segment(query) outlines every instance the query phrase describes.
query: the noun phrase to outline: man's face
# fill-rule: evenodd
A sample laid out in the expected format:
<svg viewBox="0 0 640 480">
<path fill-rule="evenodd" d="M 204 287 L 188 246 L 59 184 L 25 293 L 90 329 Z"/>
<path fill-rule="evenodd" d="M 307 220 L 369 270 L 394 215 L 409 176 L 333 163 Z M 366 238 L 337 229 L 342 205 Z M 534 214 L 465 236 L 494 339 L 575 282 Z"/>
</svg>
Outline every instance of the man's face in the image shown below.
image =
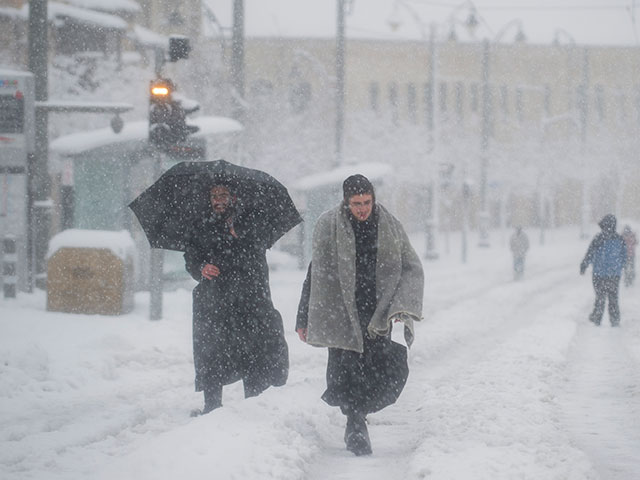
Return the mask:
<svg viewBox="0 0 640 480">
<path fill-rule="evenodd" d="M 210 191 L 210 200 L 212 208 L 216 213 L 221 214 L 225 212 L 231 203 L 231 195 L 229 191 L 226 187 L 222 186 L 214 186 Z"/>
<path fill-rule="evenodd" d="M 348 203 L 349 209 L 352 214 L 356 219 L 360 221 L 364 221 L 368 219 L 372 212 L 373 204 L 373 196 L 370 194 L 360 194 L 351 196 Z"/>
</svg>

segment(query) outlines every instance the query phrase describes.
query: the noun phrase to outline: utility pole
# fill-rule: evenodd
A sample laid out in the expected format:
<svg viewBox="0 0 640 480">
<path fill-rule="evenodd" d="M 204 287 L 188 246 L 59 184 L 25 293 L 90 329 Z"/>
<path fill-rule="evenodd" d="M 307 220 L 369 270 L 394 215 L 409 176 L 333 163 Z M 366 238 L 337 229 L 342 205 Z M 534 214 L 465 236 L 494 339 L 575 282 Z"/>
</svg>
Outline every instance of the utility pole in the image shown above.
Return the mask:
<svg viewBox="0 0 640 480">
<path fill-rule="evenodd" d="M 48 175 L 48 112 L 43 109 L 35 109 L 35 153 L 28 158 L 28 176 L 29 180 L 28 205 L 27 213 L 28 217 L 28 240 L 27 244 L 29 264 L 29 271 L 28 290 L 32 291 L 34 285 L 44 288 L 44 282 L 41 276 L 46 271 L 45 260 L 49 237 L 51 208 L 49 199 L 50 187 Z M 29 5 L 29 13 L 28 58 L 29 70 L 33 73 L 35 82 L 35 102 L 46 102 L 48 98 L 48 29 L 47 0 L 30 0 Z"/>
<path fill-rule="evenodd" d="M 580 150 L 583 180 L 582 185 L 581 226 L 580 238 L 588 238 L 587 227 L 589 212 L 587 173 L 586 157 L 587 135 L 588 106 L 589 70 L 589 55 L 588 48 L 584 46 L 582 75 L 582 79 L 578 89 L 578 107 L 580 118 Z"/>
<path fill-rule="evenodd" d="M 425 258 L 429 260 L 436 260 L 439 256 L 437 250 L 435 237 L 438 226 L 439 208 L 439 196 L 440 180 L 437 168 L 435 121 L 435 110 L 434 106 L 436 69 L 435 25 L 431 23 L 429 34 L 429 63 L 427 83 L 428 87 L 427 112 L 428 144 L 428 152 L 431 168 L 427 168 L 430 173 L 431 179 L 429 189 L 429 204 L 427 212 L 427 217 L 425 221 Z"/>
<path fill-rule="evenodd" d="M 244 0 L 234 0 L 233 7 L 233 24 L 231 54 L 231 77 L 233 89 L 233 118 L 239 121 L 243 121 L 244 111 L 245 82 L 244 73 L 244 58 L 245 48 L 244 44 L 245 40 L 244 29 Z"/>
<path fill-rule="evenodd" d="M 491 94 L 489 82 L 489 62 L 490 48 L 489 39 L 484 39 L 482 47 L 482 115 L 480 165 L 480 202 L 479 225 L 479 247 L 490 247 L 488 230 L 489 226 L 488 199 L 487 200 L 488 155 L 491 114 Z"/>
<path fill-rule="evenodd" d="M 338 167 L 342 162 L 342 156 L 344 121 L 345 83 L 345 0 L 337 0 L 337 14 L 336 69 L 336 114 L 335 137 L 335 163 Z"/>
</svg>

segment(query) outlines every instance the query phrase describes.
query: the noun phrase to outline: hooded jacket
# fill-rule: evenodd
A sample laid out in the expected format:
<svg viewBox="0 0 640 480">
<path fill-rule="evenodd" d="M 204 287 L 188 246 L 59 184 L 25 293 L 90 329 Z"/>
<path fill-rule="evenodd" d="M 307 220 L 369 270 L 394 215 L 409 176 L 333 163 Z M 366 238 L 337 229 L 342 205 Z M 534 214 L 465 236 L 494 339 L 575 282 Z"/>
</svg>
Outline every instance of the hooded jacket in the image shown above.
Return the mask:
<svg viewBox="0 0 640 480">
<path fill-rule="evenodd" d="M 620 276 L 626 261 L 627 254 L 625 244 L 622 236 L 616 233 L 616 220 L 614 215 L 608 214 L 598 223 L 602 231 L 594 237 L 581 264 L 581 272 L 584 272 L 589 264 L 593 264 L 593 275 L 603 277 L 613 277 Z"/>
</svg>

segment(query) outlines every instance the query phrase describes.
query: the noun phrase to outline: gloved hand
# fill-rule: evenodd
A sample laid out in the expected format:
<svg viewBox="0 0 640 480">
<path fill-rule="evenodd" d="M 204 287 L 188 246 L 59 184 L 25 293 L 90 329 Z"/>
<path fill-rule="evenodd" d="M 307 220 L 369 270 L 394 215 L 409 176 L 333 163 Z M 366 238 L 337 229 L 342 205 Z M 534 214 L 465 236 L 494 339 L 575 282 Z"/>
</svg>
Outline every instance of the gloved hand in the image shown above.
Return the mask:
<svg viewBox="0 0 640 480">
<path fill-rule="evenodd" d="M 586 265 L 583 261 L 580 266 L 580 274 L 583 276 L 587 268 L 587 263 Z"/>
</svg>

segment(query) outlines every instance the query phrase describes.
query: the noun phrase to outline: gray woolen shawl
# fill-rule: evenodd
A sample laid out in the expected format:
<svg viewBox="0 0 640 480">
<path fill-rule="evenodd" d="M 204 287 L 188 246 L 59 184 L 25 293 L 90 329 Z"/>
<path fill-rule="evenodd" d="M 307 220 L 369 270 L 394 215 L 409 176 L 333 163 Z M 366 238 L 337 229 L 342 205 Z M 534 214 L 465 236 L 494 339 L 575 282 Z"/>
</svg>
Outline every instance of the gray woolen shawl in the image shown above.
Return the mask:
<svg viewBox="0 0 640 480">
<path fill-rule="evenodd" d="M 313 345 L 363 352 L 363 336 L 358 317 L 355 298 L 356 260 L 355 236 L 345 208 L 341 205 L 322 214 L 314 228 L 307 342 Z M 368 327 L 368 334 L 372 336 L 389 334 L 392 320 L 398 316 L 405 324 L 405 337 L 409 346 L 413 339 L 413 320 L 421 320 L 424 283 L 422 264 L 400 222 L 381 205 L 377 204 L 379 215 L 376 272 L 376 292 L 377 306 Z"/>
</svg>

